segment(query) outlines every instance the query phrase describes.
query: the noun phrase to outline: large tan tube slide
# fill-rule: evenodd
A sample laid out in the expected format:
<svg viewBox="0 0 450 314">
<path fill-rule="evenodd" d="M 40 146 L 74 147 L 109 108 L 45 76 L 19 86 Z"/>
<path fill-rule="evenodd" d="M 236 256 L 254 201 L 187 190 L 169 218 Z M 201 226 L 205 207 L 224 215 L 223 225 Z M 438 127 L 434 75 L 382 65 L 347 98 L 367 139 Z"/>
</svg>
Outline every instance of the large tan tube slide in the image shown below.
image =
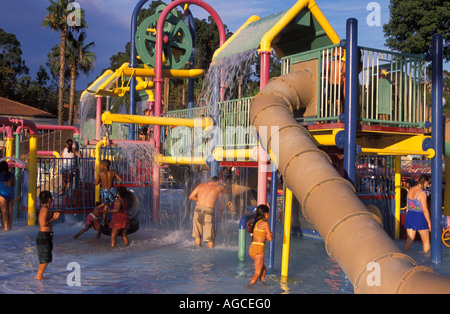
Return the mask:
<svg viewBox="0 0 450 314">
<path fill-rule="evenodd" d="M 313 72 L 305 71 L 295 72 L 271 80 L 253 100 L 250 109 L 251 122 L 258 132 L 261 143 L 267 151 L 272 151 L 276 156 L 278 167 L 288 187 L 294 194 L 302 206 L 304 216 L 313 224 L 324 240 L 327 253 L 338 263 L 353 285 L 355 293 L 448 293 L 450 289 L 450 278 L 436 275 L 430 268 L 417 266 L 414 260 L 402 253 L 383 229 L 377 217 L 370 213 L 356 195 L 351 184 L 340 176 L 331 163 L 328 156 L 314 144 L 308 131 L 297 124 L 292 114 L 311 105 L 316 91 Z M 277 135 L 266 132 L 278 126 Z"/>
</svg>

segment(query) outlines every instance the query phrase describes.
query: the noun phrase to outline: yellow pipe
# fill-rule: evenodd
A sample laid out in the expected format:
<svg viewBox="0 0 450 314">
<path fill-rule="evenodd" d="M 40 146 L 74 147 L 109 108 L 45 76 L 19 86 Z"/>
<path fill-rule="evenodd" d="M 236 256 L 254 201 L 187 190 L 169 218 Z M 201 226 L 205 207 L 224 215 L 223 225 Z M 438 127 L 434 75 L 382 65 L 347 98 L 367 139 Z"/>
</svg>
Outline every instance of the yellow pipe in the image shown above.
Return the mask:
<svg viewBox="0 0 450 314">
<path fill-rule="evenodd" d="M 13 152 L 11 151 L 13 151 L 12 147 L 13 149 L 13 138 L 6 138 L 6 144 L 5 157 L 13 157 Z"/>
<path fill-rule="evenodd" d="M 260 20 L 260 17 L 256 15 L 252 15 L 254 16 L 249 17 L 247 21 L 227 40 L 224 44 L 215 51 L 213 55 L 212 61 L 213 63 L 216 57 L 228 44 L 228 43 L 232 42 L 235 37 L 248 25 L 258 20 Z"/>
<path fill-rule="evenodd" d="M 107 142 L 106 138 L 103 138 L 103 139 L 98 142 L 97 142 L 95 150 L 95 180 L 98 176 L 100 171 L 101 151 L 101 147 L 106 145 L 108 143 Z M 100 184 L 95 186 L 95 202 L 99 202 L 100 200 Z"/>
<path fill-rule="evenodd" d="M 395 239 L 399 239 L 400 237 L 400 222 L 401 200 L 401 156 L 395 156 L 395 175 L 394 179 L 395 189 L 395 223 L 394 227 L 395 231 Z"/>
<path fill-rule="evenodd" d="M 152 82 L 141 82 L 136 85 L 136 91 L 146 90 L 151 89 L 154 87 L 154 83 Z M 126 94 L 125 93 L 130 91 L 130 87 L 118 87 L 118 88 L 111 89 L 113 93 L 121 97 L 122 97 Z"/>
<path fill-rule="evenodd" d="M 160 154 L 158 154 L 155 158 L 156 162 L 161 165 L 163 164 L 167 164 L 188 165 L 206 165 L 206 159 L 202 157 L 185 157 L 179 156 L 181 157 L 173 156 L 164 156 Z"/>
<path fill-rule="evenodd" d="M 286 13 L 262 38 L 260 43 L 260 47 L 259 51 L 266 52 L 272 52 L 271 44 L 274 39 L 302 10 L 309 4 L 310 0 L 300 0 L 290 9 Z"/>
<path fill-rule="evenodd" d="M 170 69 L 162 69 L 162 77 L 177 78 L 197 78 L 202 76 L 205 74 L 205 70 L 201 69 L 180 70 Z M 146 77 L 154 77 L 155 73 L 154 69 L 140 68 L 123 68 L 125 69 L 120 69 L 115 72 L 125 76 Z"/>
<path fill-rule="evenodd" d="M 29 174 L 28 187 L 28 225 L 32 226 L 36 225 L 36 210 L 37 178 L 37 135 L 30 135 L 29 140 L 29 153 L 28 170 Z"/>
<path fill-rule="evenodd" d="M 313 138 L 314 143 L 319 146 L 336 146 L 336 135 L 341 131 L 343 131 L 343 129 L 332 129 L 330 134 L 315 134 L 314 132 L 310 132 Z M 324 131 L 330 131 L 328 130 L 321 130 Z"/>
<path fill-rule="evenodd" d="M 102 114 L 102 122 L 105 124 L 112 124 L 113 122 L 120 123 L 129 123 L 136 124 L 153 125 L 174 126 L 197 127 L 201 127 L 206 129 L 212 126 L 213 122 L 211 118 L 193 119 L 174 118 L 168 117 L 161 117 L 145 116 L 122 114 L 112 114 L 108 110 Z"/>
<path fill-rule="evenodd" d="M 425 156 L 429 158 L 434 158 L 435 154 L 435 150 L 431 148 L 426 151 L 406 150 L 385 149 L 369 148 L 362 148 L 361 151 L 363 153 L 372 153 L 380 155 L 421 155 Z"/>
<path fill-rule="evenodd" d="M 325 32 L 333 44 L 337 44 L 341 42 L 339 37 L 333 28 L 320 9 L 317 4 L 314 0 L 310 0 L 308 8 Z"/>
<path fill-rule="evenodd" d="M 341 42 L 339 37 L 314 0 L 300 0 L 290 9 L 289 9 L 283 17 L 263 36 L 260 43 L 260 47 L 259 51 L 266 52 L 271 52 L 272 41 L 303 9 L 307 7 L 316 19 L 332 42 L 334 44 Z"/>
<path fill-rule="evenodd" d="M 144 82 L 145 83 L 147 84 L 147 88 L 143 90 L 145 90 L 148 96 L 148 100 L 150 101 L 154 101 L 154 94 L 152 90 L 150 90 L 154 87 L 154 83 L 151 81 L 145 81 L 141 78 L 140 77 L 136 77 L 137 83 L 138 81 L 137 88 L 141 85 L 142 87 Z"/>
<path fill-rule="evenodd" d="M 284 229 L 284 234 L 282 254 L 281 277 L 282 281 L 286 281 L 288 276 L 289 256 L 290 237 L 291 231 L 291 223 L 292 203 L 293 195 L 292 191 L 288 188 L 286 188 L 286 194 L 285 199 L 286 201 L 285 206 Z"/>
<path fill-rule="evenodd" d="M 98 87 L 97 91 L 102 90 L 104 90 L 106 87 L 112 80 L 117 78 L 117 75 L 112 75 L 110 74 L 114 74 L 114 72 L 110 70 L 108 70 L 101 76 L 103 77 L 108 75 L 111 75 L 112 76 L 106 80 L 103 84 Z M 127 64 L 126 64 L 127 67 L 129 65 Z M 124 64 L 122 67 L 126 65 Z"/>
<path fill-rule="evenodd" d="M 255 154 L 255 149 L 224 149 L 220 147 L 217 148 L 213 150 L 213 156 L 216 161 L 231 160 L 252 160 L 256 160 L 255 157 L 254 152 Z"/>
<path fill-rule="evenodd" d="M 98 78 L 82 93 L 81 98 L 82 98 L 87 94 L 93 93 L 97 92 L 93 90 L 93 89 L 95 85 L 99 81 L 104 77 L 113 73 L 113 71 L 109 70 L 107 70 Z"/>
</svg>

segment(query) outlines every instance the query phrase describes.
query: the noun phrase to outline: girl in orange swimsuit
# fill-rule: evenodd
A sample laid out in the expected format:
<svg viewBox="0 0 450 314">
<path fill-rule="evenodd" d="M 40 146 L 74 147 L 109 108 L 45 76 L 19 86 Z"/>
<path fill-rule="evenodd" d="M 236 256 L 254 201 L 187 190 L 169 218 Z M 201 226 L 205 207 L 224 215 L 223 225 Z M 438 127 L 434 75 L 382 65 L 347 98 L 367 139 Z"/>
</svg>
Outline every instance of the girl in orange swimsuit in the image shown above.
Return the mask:
<svg viewBox="0 0 450 314">
<path fill-rule="evenodd" d="M 270 217 L 270 212 L 268 206 L 264 205 L 259 205 L 256 210 L 256 215 L 254 221 L 253 228 L 252 226 L 253 239 L 252 243 L 249 249 L 249 255 L 254 259 L 255 263 L 255 272 L 253 277 L 250 282 L 250 285 L 252 285 L 258 281 L 258 279 L 265 280 L 266 268 L 264 264 L 265 240 L 272 241 L 272 233 L 269 225 L 267 221 Z"/>
</svg>

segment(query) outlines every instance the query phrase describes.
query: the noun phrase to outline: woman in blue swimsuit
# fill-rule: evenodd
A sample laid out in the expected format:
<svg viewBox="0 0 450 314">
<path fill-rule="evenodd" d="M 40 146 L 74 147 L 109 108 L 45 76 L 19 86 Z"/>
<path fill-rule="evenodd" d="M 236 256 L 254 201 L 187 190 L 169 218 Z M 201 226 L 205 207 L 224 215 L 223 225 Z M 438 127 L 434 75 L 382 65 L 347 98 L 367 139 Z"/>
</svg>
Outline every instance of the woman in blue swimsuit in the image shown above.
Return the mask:
<svg viewBox="0 0 450 314">
<path fill-rule="evenodd" d="M 404 251 L 408 251 L 411 247 L 417 232 L 418 231 L 422 241 L 423 246 L 423 250 L 426 254 L 430 249 L 430 239 L 429 232 L 431 229 L 431 223 L 430 216 L 427 205 L 427 196 L 424 190 L 429 185 L 430 179 L 427 175 L 420 175 L 417 185 L 410 189 L 407 195 L 407 200 L 408 204 L 407 211 L 405 218 L 405 226 L 407 233 L 407 238 L 404 247 Z"/>
<path fill-rule="evenodd" d="M 2 225 L 4 230 L 7 231 L 12 228 L 13 218 L 14 196 L 14 176 L 9 170 L 8 163 L 5 161 L 1 161 L 0 164 L 0 208 Z"/>
</svg>

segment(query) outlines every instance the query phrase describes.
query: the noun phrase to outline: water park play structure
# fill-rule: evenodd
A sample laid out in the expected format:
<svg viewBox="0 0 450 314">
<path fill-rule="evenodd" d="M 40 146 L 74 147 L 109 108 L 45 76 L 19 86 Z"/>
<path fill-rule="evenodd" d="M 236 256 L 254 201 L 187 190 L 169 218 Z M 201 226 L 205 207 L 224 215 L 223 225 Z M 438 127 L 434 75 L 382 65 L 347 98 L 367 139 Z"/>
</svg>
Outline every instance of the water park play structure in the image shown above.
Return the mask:
<svg viewBox="0 0 450 314">
<path fill-rule="evenodd" d="M 75 141 L 84 155 L 79 159 L 72 196 L 58 198 L 56 210 L 70 214 L 90 210 L 99 198 L 99 188 L 93 184 L 101 159 L 107 158 L 124 177 L 124 185 L 142 191 L 150 201 L 139 200 L 139 204 L 152 204 L 150 212 L 153 222 L 159 219 L 161 173 L 169 166 L 177 168 L 194 165 L 212 175 L 222 176 L 225 169 L 239 169 L 247 174 L 244 184 L 232 183 L 233 196 L 246 194 L 251 189 L 258 191 L 254 205 L 269 202 L 272 211 L 270 225 L 274 230 L 277 214 L 277 176 L 281 173 L 285 191 L 284 234 L 281 276 L 285 279 L 288 275 L 291 223 L 298 223 L 304 236 L 308 232 L 323 240 L 328 255 L 337 262 L 348 277 L 356 293 L 444 293 L 450 291 L 450 278 L 433 274 L 431 269 L 417 265 L 409 256 L 401 252 L 392 240 L 400 235 L 400 210 L 401 155 L 420 155 L 432 161 L 432 195 L 431 199 L 432 237 L 431 259 L 438 264 L 441 260 L 441 230 L 449 228 L 446 216 L 442 216 L 442 155 L 449 155 L 449 150 L 443 150 L 444 132 L 442 105 L 442 36 L 433 36 L 432 77 L 432 107 L 427 106 L 425 89 L 426 61 L 425 56 L 409 55 L 358 46 L 357 20 L 347 20 L 346 40 L 341 41 L 314 0 L 299 0 L 289 9 L 264 18 L 252 16 L 227 40 L 221 19 L 211 6 L 200 0 L 175 0 L 137 25 L 137 14 L 148 0 L 140 0 L 134 9 L 131 26 L 131 60 L 118 69 L 105 71 L 83 94 L 82 102 L 96 97 L 95 106 L 81 105 L 81 132 L 73 128 Z M 12 131 L 15 126 L 17 159 L 20 134 L 27 130 L 29 149 L 25 195 L 29 226 L 36 223 L 38 176 L 46 159 L 52 160 L 51 169 L 58 169 L 63 158 L 47 157 L 38 158 L 37 132 L 48 128 L 26 120 L 1 118 L 6 142 L 6 157 L 12 157 Z M 214 55 L 209 72 L 191 68 L 195 34 L 190 4 L 206 9 L 216 23 L 220 37 L 220 47 Z M 227 100 L 227 89 L 234 78 L 227 73 L 232 62 L 240 62 L 257 49 L 261 60 L 260 93 L 253 97 Z M 164 78 L 184 78 L 189 80 L 189 109 L 162 113 L 162 93 Z M 212 73 L 212 94 L 203 107 L 194 107 L 193 79 Z M 253 213 L 245 212 L 240 222 L 238 259 L 245 260 L 245 224 Z M 129 96 L 129 107 L 126 113 L 111 113 L 110 98 Z M 274 51 L 282 60 L 282 76 L 270 79 L 270 58 Z M 136 129 L 139 125 L 152 126 L 152 139 L 138 142 Z M 140 98 L 153 113 L 150 117 L 137 114 L 136 104 Z M 374 264 L 381 270 L 381 284 L 371 285 L 370 277 L 373 273 Z M 87 132 L 87 114 L 93 108 L 95 134 Z M 128 129 L 128 139 L 113 137 L 124 124 Z M 268 267 L 273 268 L 274 243 L 269 243 Z M 178 17 L 176 9 L 179 5 L 185 14 L 184 22 Z M 251 184 L 248 170 L 255 170 L 256 180 Z M 271 193 L 267 195 L 268 177 L 271 181 Z M 243 202 L 237 207 L 246 208 L 249 203 Z M 105 97 L 107 111 L 101 106 Z M 53 154 L 54 148 L 42 154 Z"/>
</svg>

